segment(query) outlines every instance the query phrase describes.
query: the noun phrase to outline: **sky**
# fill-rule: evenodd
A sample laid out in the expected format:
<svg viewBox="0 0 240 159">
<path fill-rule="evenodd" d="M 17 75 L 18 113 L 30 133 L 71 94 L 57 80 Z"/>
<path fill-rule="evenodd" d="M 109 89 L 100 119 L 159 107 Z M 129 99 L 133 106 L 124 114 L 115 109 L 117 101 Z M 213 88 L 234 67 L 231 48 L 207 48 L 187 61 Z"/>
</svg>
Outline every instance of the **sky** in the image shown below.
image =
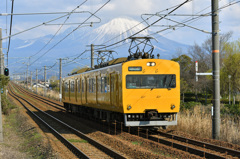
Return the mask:
<svg viewBox="0 0 240 159">
<path fill-rule="evenodd" d="M 184 0 L 167 0 L 169 1 L 161 0 L 110 0 L 110 2 L 99 11 L 96 15 L 99 19 L 95 18 L 91 18 L 88 22 L 92 21 L 94 26 L 99 26 L 117 17 L 129 17 L 142 22 L 141 15 L 146 14 L 153 14 L 160 12 L 159 14 L 165 14 L 172 10 L 170 8 L 184 2 Z M 14 1 L 14 13 L 32 13 L 55 12 L 70 12 L 79 5 L 84 2 L 76 11 L 85 11 L 85 13 L 72 14 L 68 21 L 70 23 L 81 23 L 90 15 L 88 12 L 93 13 L 104 4 L 108 0 L 87 0 L 86 2 L 82 0 L 40 0 L 22 0 L 20 1 Z M 187 27 L 177 28 L 163 32 L 160 32 L 160 35 L 175 41 L 190 45 L 197 43 L 201 44 L 206 39 L 211 36 L 211 16 L 206 16 L 190 24 L 190 25 L 199 29 L 210 33 L 206 33 Z M 224 9 L 220 10 L 220 33 L 225 33 L 233 30 L 233 35 L 232 40 L 237 40 L 240 36 L 240 2 Z M 12 34 L 19 32 L 43 23 L 63 15 L 64 14 L 57 14 L 51 15 L 13 15 L 13 21 Z M 194 0 L 187 3 L 172 13 L 177 14 L 185 14 L 192 15 L 209 13 L 211 9 L 211 0 Z M 18 35 L 11 38 L 28 39 L 33 39 L 50 34 L 54 34 L 58 29 L 60 25 L 45 25 Z M 6 37 L 6 33 L 9 34 L 10 16 L 0 16 L 0 26 L 3 30 L 3 37 Z M 0 13 L 10 13 L 12 0 L 0 0 Z M 167 20 L 162 20 L 150 29 L 154 31 L 158 31 L 163 29 L 162 25 L 167 26 L 177 24 Z M 194 16 L 169 16 L 167 17 L 179 22 L 188 18 L 194 18 Z M 229 3 L 238 2 L 235 0 L 219 0 L 219 8 Z M 67 25 L 61 29 L 60 34 L 71 25 Z M 62 23 L 65 19 L 63 18 L 52 23 Z M 159 17 L 155 16 L 148 21 L 152 22 Z M 102 23 L 98 23 L 100 18 Z M 146 18 L 150 16 L 142 16 Z M 78 25 L 74 25 L 71 27 L 75 27 Z"/>
</svg>

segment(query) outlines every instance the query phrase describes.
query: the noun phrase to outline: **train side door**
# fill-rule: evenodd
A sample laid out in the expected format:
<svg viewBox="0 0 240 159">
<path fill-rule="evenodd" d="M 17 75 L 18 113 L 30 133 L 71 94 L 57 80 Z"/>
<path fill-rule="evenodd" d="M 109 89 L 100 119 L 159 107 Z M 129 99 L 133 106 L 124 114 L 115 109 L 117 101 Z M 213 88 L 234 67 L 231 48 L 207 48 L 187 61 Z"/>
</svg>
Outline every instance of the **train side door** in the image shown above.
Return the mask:
<svg viewBox="0 0 240 159">
<path fill-rule="evenodd" d="M 98 88 L 99 84 L 99 81 L 98 80 L 99 76 L 97 74 L 96 79 L 96 84 L 95 88 L 97 89 L 95 89 L 96 93 L 96 105 L 98 105 L 98 92 L 99 86 Z"/>
<path fill-rule="evenodd" d="M 86 86 L 85 81 L 85 77 L 83 77 L 81 83 L 82 81 L 81 88 L 81 93 L 82 91 L 81 96 L 82 104 L 85 104 L 86 102 L 86 98 L 85 93 L 86 95 L 86 91 L 85 84 Z"/>
<path fill-rule="evenodd" d="M 86 91 L 88 91 L 87 87 L 88 85 L 87 81 L 87 77 L 85 77 L 85 91 L 84 89 L 85 93 L 85 98 L 86 104 L 88 102 L 87 97 L 88 92 Z"/>
<path fill-rule="evenodd" d="M 78 85 L 78 81 L 79 80 L 75 79 L 75 84 L 74 91 L 75 101 L 77 102 L 78 101 L 77 98 L 77 93 Z"/>
<path fill-rule="evenodd" d="M 119 103 L 118 98 L 119 93 L 118 84 L 118 74 L 114 73 L 110 75 L 110 102 L 112 106 L 118 106 L 118 101 Z"/>
</svg>

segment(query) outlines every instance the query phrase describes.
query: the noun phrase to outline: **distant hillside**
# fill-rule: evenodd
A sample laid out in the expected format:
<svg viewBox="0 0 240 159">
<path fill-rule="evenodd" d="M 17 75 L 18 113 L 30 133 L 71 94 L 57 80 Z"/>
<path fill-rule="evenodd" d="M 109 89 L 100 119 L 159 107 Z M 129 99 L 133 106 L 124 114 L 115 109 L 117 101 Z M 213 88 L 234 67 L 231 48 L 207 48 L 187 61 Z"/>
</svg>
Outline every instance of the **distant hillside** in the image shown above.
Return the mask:
<svg viewBox="0 0 240 159">
<path fill-rule="evenodd" d="M 30 65 L 30 70 L 35 71 L 36 68 L 41 69 L 44 65 L 49 66 L 53 65 L 56 61 L 56 59 L 70 57 L 75 57 L 80 54 L 85 50 L 91 48 L 86 46 L 92 44 L 99 45 L 103 44 L 107 46 L 114 43 L 126 38 L 142 29 L 147 27 L 135 20 L 127 18 L 115 18 L 107 23 L 95 28 L 85 27 L 80 28 L 75 32 L 58 45 L 52 49 L 50 48 L 53 46 L 60 40 L 70 32 L 71 32 L 74 27 L 70 28 L 63 32 L 57 35 L 48 46 L 38 53 L 41 48 L 51 39 L 52 35 L 49 35 L 36 39 L 23 40 L 17 39 L 12 40 L 11 45 L 11 54 L 9 54 L 9 67 L 12 74 L 14 70 L 18 72 L 18 67 L 23 65 L 20 59 L 11 59 L 11 57 L 28 57 L 36 55 L 29 59 L 32 62 L 39 58 L 31 67 Z M 155 49 L 153 53 L 156 54 L 161 54 L 160 58 L 165 59 L 171 59 L 178 48 L 183 48 L 181 49 L 186 50 L 189 46 L 168 39 L 164 37 L 158 35 L 156 40 L 151 41 Z M 130 44 L 130 40 L 127 40 L 122 43 L 118 43 L 118 47 L 114 46 L 106 49 L 114 50 L 119 54 L 114 54 L 114 57 L 124 57 L 128 56 L 128 49 Z M 90 57 L 90 53 L 88 52 L 81 56 L 82 60 L 78 60 L 79 65 L 75 63 L 74 65 L 64 65 L 63 70 L 65 74 L 78 66 L 82 67 L 82 65 L 89 65 L 90 60 L 86 59 Z M 153 32 L 147 29 L 137 35 L 138 36 L 147 36 Z M 25 68 L 19 71 L 23 72 L 27 68 Z M 55 71 L 59 68 L 54 67 Z M 44 52 L 46 54 L 43 56 Z"/>
</svg>

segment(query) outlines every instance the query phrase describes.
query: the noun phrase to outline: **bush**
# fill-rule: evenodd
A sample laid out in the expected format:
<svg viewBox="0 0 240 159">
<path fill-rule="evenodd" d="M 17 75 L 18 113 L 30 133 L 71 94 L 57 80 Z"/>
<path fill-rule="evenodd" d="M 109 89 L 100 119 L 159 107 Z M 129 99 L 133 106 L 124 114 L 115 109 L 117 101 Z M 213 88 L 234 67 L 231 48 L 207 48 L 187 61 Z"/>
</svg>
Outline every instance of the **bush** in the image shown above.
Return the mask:
<svg viewBox="0 0 240 159">
<path fill-rule="evenodd" d="M 192 109 L 197 105 L 201 105 L 201 103 L 197 102 L 184 102 L 186 103 L 181 102 L 180 108 L 180 112 L 181 111 Z"/>
<path fill-rule="evenodd" d="M 225 104 L 224 107 L 221 108 L 221 114 L 226 115 L 224 114 L 235 116 L 240 116 L 240 105 L 238 104 L 231 105 L 227 104 Z"/>
<path fill-rule="evenodd" d="M 5 91 L 6 93 L 6 87 L 9 81 L 9 77 L 4 75 L 0 75 L 0 81 L 1 97 L 1 105 L 3 113 L 3 114 L 8 115 L 10 113 L 11 109 L 16 108 L 12 105 L 11 105 L 7 99 L 6 95 Z"/>
</svg>

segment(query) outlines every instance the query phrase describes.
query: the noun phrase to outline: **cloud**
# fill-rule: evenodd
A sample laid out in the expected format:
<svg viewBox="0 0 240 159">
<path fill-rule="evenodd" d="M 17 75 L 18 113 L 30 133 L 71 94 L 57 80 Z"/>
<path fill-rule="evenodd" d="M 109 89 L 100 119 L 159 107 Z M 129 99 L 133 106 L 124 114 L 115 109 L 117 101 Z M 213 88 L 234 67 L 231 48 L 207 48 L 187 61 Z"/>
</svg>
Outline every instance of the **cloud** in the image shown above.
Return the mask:
<svg viewBox="0 0 240 159">
<path fill-rule="evenodd" d="M 141 15 L 146 13 L 150 14 L 154 14 L 157 12 L 162 11 L 161 13 L 165 14 L 169 12 L 175 6 L 184 2 L 186 0 L 168 0 L 167 2 L 163 0 L 112 0 L 105 6 L 99 11 L 96 15 L 101 18 L 102 23 L 105 23 L 110 20 L 117 17 L 130 17 L 137 20 L 141 21 Z M 70 11 L 80 4 L 85 1 L 73 0 L 50 0 L 22 0 L 20 1 L 15 1 L 14 8 L 15 13 L 47 12 L 55 12 Z M 239 37 L 240 31 L 240 22 L 239 18 L 240 12 L 240 3 L 221 10 L 220 13 L 220 27 L 221 32 L 234 31 L 234 36 L 238 35 Z M 14 16 L 13 19 L 14 24 L 13 27 L 13 32 L 15 33 L 54 18 L 61 15 L 33 15 L 31 16 Z M 207 0 L 202 0 L 200 1 L 190 1 L 174 12 L 176 14 L 198 14 L 207 13 L 211 11 L 211 1 Z M 47 26 L 41 27 L 20 35 L 17 37 L 22 39 L 30 38 L 34 38 L 42 36 L 49 34 L 54 34 L 59 27 L 59 26 Z M 190 36 L 177 37 L 178 40 L 189 38 L 192 39 L 187 41 L 200 40 L 195 37 L 205 37 L 205 35 L 201 35 L 199 34 L 205 34 L 188 28 L 185 29 L 181 29 L 170 34 L 173 34 L 168 36 L 173 38 L 174 41 L 174 34 L 179 34 L 181 36 L 185 34 Z M 103 5 L 108 0 L 89 0 L 77 10 L 79 11 L 89 11 L 93 13 Z M 200 29 L 211 31 L 211 17 L 205 17 L 200 20 L 190 24 Z M 89 14 L 76 14 L 71 16 L 68 22 L 81 22 L 89 16 Z M 171 18 L 177 21 L 181 21 L 188 17 L 180 17 L 168 16 L 168 18 Z M 229 0 L 222 0 L 218 3 L 220 7 L 230 2 Z M 157 24 L 171 25 L 175 23 L 171 23 L 166 20 L 161 22 Z M 0 17 L 1 26 L 5 26 L 5 17 Z M 5 0 L 0 7 L 1 10 L 5 10 Z M 11 7 L 10 2 L 8 2 L 9 12 Z M 189 35 L 188 32 L 192 32 L 193 36 Z M 69 27 L 70 26 L 65 26 L 63 30 Z M 65 19 L 62 19 L 57 22 L 61 22 Z M 9 16 L 8 18 L 8 24 L 9 22 Z M 165 9 L 170 8 L 167 10 Z"/>
</svg>

